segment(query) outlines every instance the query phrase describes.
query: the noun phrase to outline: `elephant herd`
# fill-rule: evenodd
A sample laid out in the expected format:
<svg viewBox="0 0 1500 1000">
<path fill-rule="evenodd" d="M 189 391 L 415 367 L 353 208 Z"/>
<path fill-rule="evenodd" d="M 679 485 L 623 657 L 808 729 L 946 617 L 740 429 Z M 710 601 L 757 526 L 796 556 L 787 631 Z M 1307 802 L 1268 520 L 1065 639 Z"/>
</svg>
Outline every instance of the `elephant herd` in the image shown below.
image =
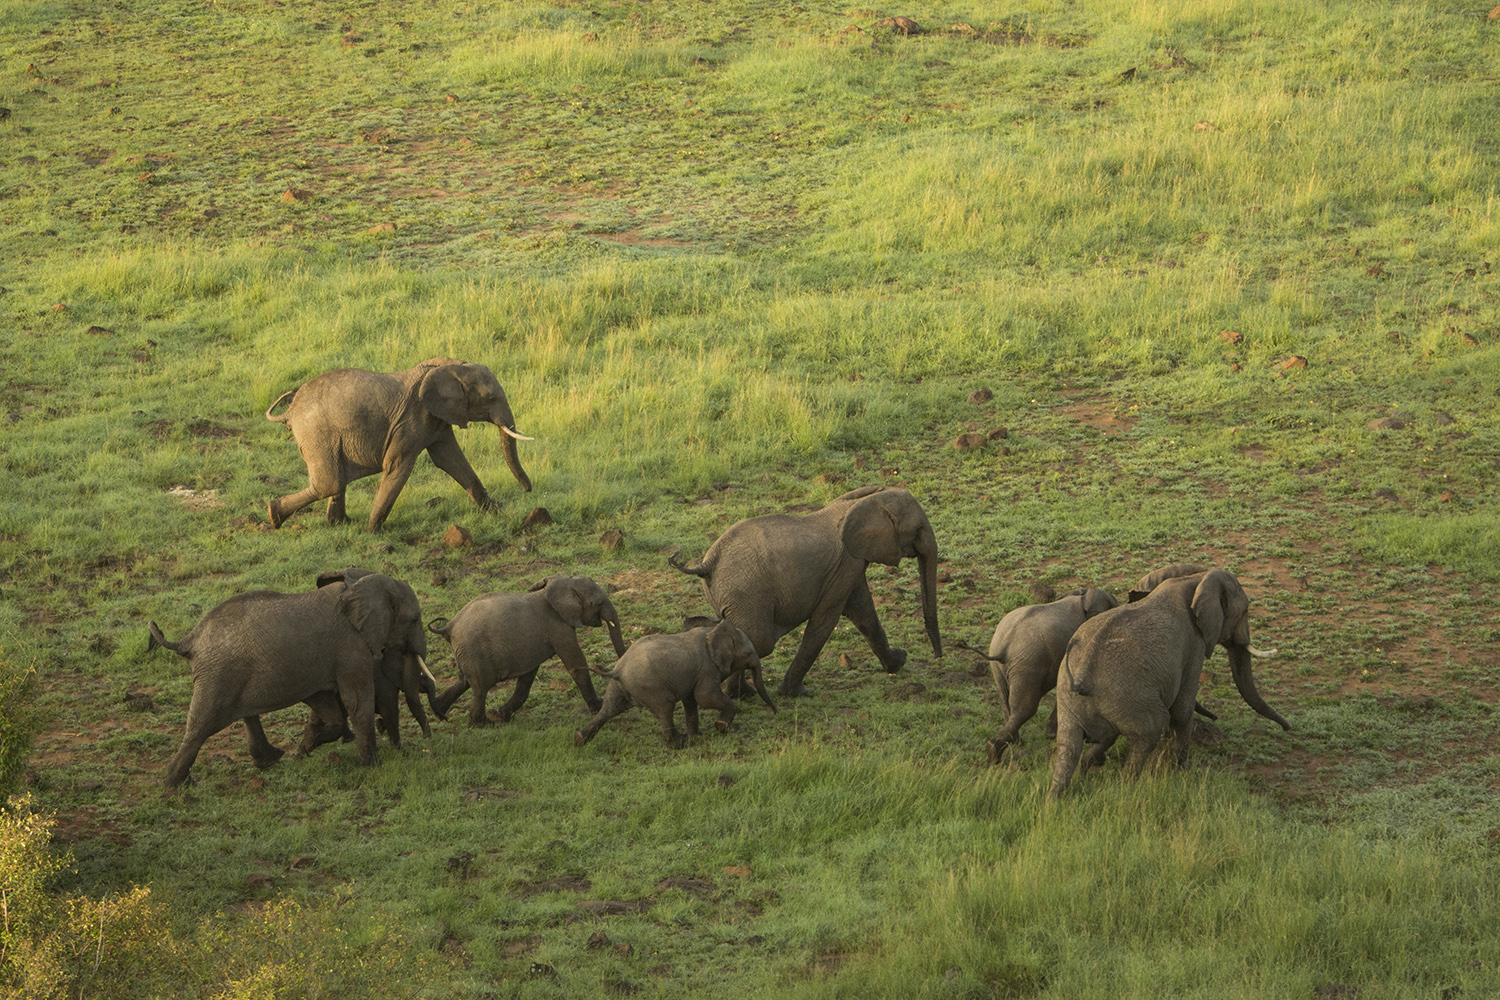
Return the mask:
<svg viewBox="0 0 1500 1000">
<path fill-rule="evenodd" d="M 686 737 L 674 727 L 675 706 L 682 703 L 688 735 L 697 735 L 699 706 L 718 710 L 717 729 L 726 732 L 738 709 L 731 695 L 746 679 L 774 712 L 760 666 L 783 635 L 802 626 L 802 638 L 778 690 L 785 697 L 806 696 L 805 678 L 841 617 L 855 624 L 888 674 L 902 669 L 908 654 L 888 643 L 865 576 L 869 564 L 918 559 L 924 631 L 936 656 L 944 655 L 937 619 L 937 543 L 921 504 L 904 489 L 866 485 L 807 515 L 761 515 L 732 524 L 694 565 L 669 559 L 675 569 L 700 578 L 715 615 L 688 617 L 681 632 L 649 635 L 625 647 L 617 613 L 603 589 L 586 577 L 550 576 L 523 594 L 491 593 L 424 627 L 412 587 L 387 575 L 352 567 L 319 576 L 316 589 L 299 595 L 259 591 L 236 595 L 211 610 L 178 642 L 169 642 L 152 621 L 148 649 L 160 645 L 190 660 L 194 684 L 183 742 L 166 769 L 168 788 L 183 782 L 205 740 L 243 718 L 253 762 L 265 768 L 284 755 L 266 739 L 259 715 L 302 702 L 310 709 L 298 754 L 334 740 L 354 740 L 361 764 L 374 763 L 377 725 L 399 747 L 399 701 L 430 736 L 422 695 L 440 720 L 470 690 L 469 721 L 477 727 L 491 724 L 485 698 L 495 684 L 513 679 L 514 692 L 495 714 L 506 722 L 524 705 L 541 664 L 557 656 L 595 717 L 573 736 L 582 748 L 610 718 L 635 705 L 653 712 L 668 746 L 681 746 Z M 1290 724 L 1261 698 L 1252 677 L 1249 638 L 1248 599 L 1232 573 L 1181 563 L 1146 575 L 1121 606 L 1105 591 L 1088 587 L 1048 604 L 1017 608 L 1000 621 L 987 653 L 1004 712 L 1003 727 L 986 749 L 997 762 L 1048 691 L 1058 690 L 1048 733 L 1057 735 L 1050 797 L 1060 797 L 1078 766 L 1098 763 L 1121 734 L 1129 740 L 1126 770 L 1135 774 L 1166 736 L 1178 764 L 1186 764 L 1197 698 L 1200 669 L 1217 644 L 1226 647 L 1237 689 L 1252 709 L 1290 730 Z M 382 474 L 368 526 L 379 529 L 423 449 L 484 508 L 493 504 L 456 442 L 452 427 L 483 420 L 501 427 L 506 462 L 525 490 L 531 488 L 516 451 L 517 431 L 503 391 L 487 367 L 437 357 L 403 373 L 379 374 L 350 369 L 326 373 L 273 402 L 266 417 L 289 425 L 308 468 L 310 487 L 268 503 L 273 527 L 317 499 L 328 499 L 327 519 L 344 521 L 344 487 L 355 478 Z M 577 641 L 577 628 L 606 626 L 619 661 L 610 671 L 589 667 Z M 426 631 L 446 638 L 458 679 L 442 693 L 426 664 Z M 595 692 L 591 672 L 609 681 L 603 698 Z M 284 416 L 270 414 L 290 398 Z"/>
</svg>

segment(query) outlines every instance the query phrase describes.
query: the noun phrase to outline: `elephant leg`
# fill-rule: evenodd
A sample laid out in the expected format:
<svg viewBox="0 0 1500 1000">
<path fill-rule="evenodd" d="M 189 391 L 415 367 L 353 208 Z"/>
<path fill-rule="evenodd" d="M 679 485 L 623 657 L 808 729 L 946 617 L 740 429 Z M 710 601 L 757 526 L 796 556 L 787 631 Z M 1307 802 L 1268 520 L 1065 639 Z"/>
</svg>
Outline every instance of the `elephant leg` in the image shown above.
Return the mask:
<svg viewBox="0 0 1500 1000">
<path fill-rule="evenodd" d="M 341 489 L 328 499 L 325 517 L 327 522 L 332 525 L 342 524 L 349 520 L 346 513 L 345 506 L 346 494 L 345 490 Z"/>
<path fill-rule="evenodd" d="M 682 701 L 684 711 L 685 727 L 688 736 L 696 736 L 701 735 L 698 704 L 695 694 L 688 694 Z"/>
<path fill-rule="evenodd" d="M 581 747 L 588 743 L 606 722 L 630 708 L 633 702 L 616 681 L 608 686 L 599 711 L 586 726 L 575 732 L 575 745 Z"/>
<path fill-rule="evenodd" d="M 434 464 L 458 483 L 481 510 L 498 510 L 498 505 L 491 498 L 461 449 L 450 426 L 443 435 L 426 449 Z"/>
<path fill-rule="evenodd" d="M 986 746 L 988 757 L 992 763 L 998 763 L 1006 745 L 1019 743 L 1018 730 L 1035 715 L 1040 704 L 1041 692 L 1030 686 L 1023 685 L 1009 688 L 1011 698 L 1008 705 L 1002 729 Z"/>
<path fill-rule="evenodd" d="M 493 724 L 486 713 L 486 703 L 490 685 L 474 685 L 470 708 L 468 715 L 471 726 L 478 727 L 487 727 Z"/>
<path fill-rule="evenodd" d="M 538 670 L 534 668 L 530 673 L 520 676 L 516 681 L 514 689 L 509 699 L 499 708 L 497 715 L 500 721 L 507 723 L 524 704 L 527 700 Z"/>
<path fill-rule="evenodd" d="M 1174 761 L 1179 768 L 1186 768 L 1189 762 L 1196 691 L 1181 693 L 1170 709 L 1170 726 L 1174 744 Z"/>
<path fill-rule="evenodd" d="M 339 697 L 347 713 L 350 725 L 354 732 L 358 758 L 361 765 L 369 766 L 377 763 L 378 757 L 375 739 L 375 698 L 370 683 L 369 666 L 367 662 L 360 665 L 364 670 L 355 673 L 363 683 L 347 680 L 340 685 Z"/>
<path fill-rule="evenodd" d="M 394 456 L 388 455 L 376 493 L 368 524 L 369 530 L 375 531 L 380 529 L 414 468 L 416 455 L 407 456 Z"/>
<path fill-rule="evenodd" d="M 233 722 L 235 717 L 231 711 L 214 710 L 206 708 L 195 700 L 190 703 L 183 741 L 168 765 L 164 782 L 167 788 L 175 788 L 188 779 L 188 773 L 205 741 Z"/>
<path fill-rule="evenodd" d="M 297 751 L 297 757 L 305 756 L 318 746 L 331 742 L 352 740 L 355 736 L 348 726 L 346 715 L 336 693 L 329 691 L 319 692 L 305 700 L 310 709 L 309 717 L 304 729 L 303 736 Z"/>
<path fill-rule="evenodd" d="M 601 701 L 593 686 L 591 672 L 588 666 L 587 660 L 577 642 L 575 632 L 570 628 L 561 628 L 552 640 L 553 647 L 559 659 L 574 681 L 577 688 L 591 711 L 598 711 Z"/>
<path fill-rule="evenodd" d="M 455 701 L 471 687 L 465 675 L 460 671 L 458 680 L 440 694 L 431 699 L 433 710 L 440 718 L 445 718 Z"/>
<path fill-rule="evenodd" d="M 1064 724 L 1060 725 L 1053 760 L 1053 775 L 1048 794 L 1049 801 L 1057 801 L 1065 791 L 1078 765 L 1083 743 L 1084 733 L 1082 726 L 1076 722 L 1071 720 Z"/>
<path fill-rule="evenodd" d="M 907 660 L 906 650 L 890 646 L 885 632 L 879 620 L 866 579 L 862 576 L 849 596 L 842 613 L 854 624 L 864 637 L 888 674 L 893 674 L 899 671 Z"/>
<path fill-rule="evenodd" d="M 719 715 L 715 722 L 716 729 L 722 733 L 727 733 L 735 716 L 740 710 L 732 698 L 727 696 L 719 685 L 705 681 L 695 693 L 694 698 L 696 703 L 709 708 L 719 709 Z"/>
<path fill-rule="evenodd" d="M 272 766 L 284 756 L 285 751 L 271 744 L 265 735 L 260 718 L 256 714 L 242 718 L 246 729 L 248 749 L 257 768 L 263 769 Z"/>
<path fill-rule="evenodd" d="M 1118 733 L 1113 733 L 1105 738 L 1094 743 L 1083 756 L 1080 766 L 1080 772 L 1085 773 L 1094 767 L 1101 765 L 1109 751 L 1118 739 Z"/>
<path fill-rule="evenodd" d="M 399 690 L 377 665 L 375 683 L 375 709 L 377 720 L 377 731 L 385 733 L 392 746 L 399 749 L 400 745 L 400 718 L 398 694 Z"/>
<path fill-rule="evenodd" d="M 838 622 L 843 606 L 824 601 L 805 625 L 801 642 L 777 692 L 788 697 L 806 696 L 810 694 L 801 682 L 820 653 Z"/>
<path fill-rule="evenodd" d="M 277 528 L 289 518 L 308 505 L 328 495 L 320 492 L 315 488 L 310 486 L 303 490 L 269 501 L 267 507 L 268 519 L 273 528 Z"/>
<path fill-rule="evenodd" d="M 650 708 L 657 718 L 665 745 L 673 749 L 679 749 L 686 744 L 686 736 L 675 728 L 674 717 L 676 701 L 664 701 Z"/>
</svg>

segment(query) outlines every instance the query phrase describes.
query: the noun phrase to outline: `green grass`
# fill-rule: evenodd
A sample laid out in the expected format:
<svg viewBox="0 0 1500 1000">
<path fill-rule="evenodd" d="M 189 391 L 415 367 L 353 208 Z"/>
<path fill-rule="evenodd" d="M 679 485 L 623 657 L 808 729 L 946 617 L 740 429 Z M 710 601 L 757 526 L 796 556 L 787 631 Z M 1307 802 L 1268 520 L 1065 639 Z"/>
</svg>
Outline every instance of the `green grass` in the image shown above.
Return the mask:
<svg viewBox="0 0 1500 1000">
<path fill-rule="evenodd" d="M 1493 21 L 1438 3 L 1306 5 L 1274 0 L 991 4 L 925 8 L 910 39 L 879 23 L 900 10 L 758 3 L 261 5 L 0 2 L 0 499 L 0 755 L 9 771 L 27 744 L 15 697 L 34 668 L 41 730 L 22 781 L 73 856 L 43 969 L 70 995 L 548 995 L 1303 996 L 1345 985 L 1365 996 L 1479 995 L 1494 989 L 1495 767 L 1497 348 Z M 739 517 L 814 505 L 868 482 L 906 485 L 932 516 L 943 557 L 942 632 L 976 644 L 1038 585 L 1127 587 L 1150 568 L 1184 560 L 1228 566 L 1250 590 L 1261 689 L 1298 727 L 1284 735 L 1248 712 L 1215 658 L 1203 690 L 1226 738 L 1194 753 L 1204 768 L 1127 785 L 1107 766 L 1053 811 L 1042 807 L 1048 749 L 1035 722 L 1018 763 L 990 769 L 980 751 L 1000 723 L 988 680 L 963 654 L 925 656 L 912 566 L 870 574 L 882 621 L 913 659 L 887 680 L 852 627 L 839 629 L 808 679 L 816 695 L 670 753 L 636 712 L 574 749 L 582 705 L 553 665 L 511 725 L 477 733 L 456 717 L 364 772 L 341 747 L 255 774 L 234 731 L 209 743 L 185 795 L 158 791 L 192 688 L 180 659 L 145 649 L 147 619 L 176 637 L 218 601 L 250 588 L 306 589 L 319 571 L 359 563 L 408 579 L 430 618 L 564 569 L 607 581 L 632 638 L 707 608 L 694 581 L 665 568 L 667 553 L 697 554 Z M 294 442 L 260 414 L 284 391 L 336 366 L 391 371 L 440 354 L 488 363 L 514 404 L 532 495 L 508 478 L 494 430 L 463 430 L 459 441 L 504 509 L 480 515 L 447 477 L 420 464 L 380 535 L 362 531 L 375 480 L 350 489 L 351 526 L 327 527 L 314 508 L 278 532 L 261 531 L 266 501 L 305 480 Z M 100 986 L 88 946 L 97 920 L 121 928 L 116 963 L 142 972 Z M 273 741 L 295 741 L 300 712 L 267 718 Z M 1001 427 L 1008 436 L 962 453 L 953 438 Z M 473 532 L 473 549 L 440 544 L 453 522 Z M 587 899 L 633 904 L 624 915 L 589 914 Z M 588 888 L 536 890 L 561 876 L 588 878 Z M 767 664 L 776 681 L 797 634 Z M 177 486 L 218 502 L 190 510 Z M 534 505 L 556 523 L 523 528 Z"/>
</svg>

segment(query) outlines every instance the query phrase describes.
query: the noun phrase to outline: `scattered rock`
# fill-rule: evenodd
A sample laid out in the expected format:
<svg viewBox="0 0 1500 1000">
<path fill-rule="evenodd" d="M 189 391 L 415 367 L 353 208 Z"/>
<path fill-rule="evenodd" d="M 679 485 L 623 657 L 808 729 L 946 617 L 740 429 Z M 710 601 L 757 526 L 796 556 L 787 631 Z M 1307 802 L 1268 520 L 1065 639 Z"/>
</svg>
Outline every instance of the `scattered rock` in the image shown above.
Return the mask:
<svg viewBox="0 0 1500 1000">
<path fill-rule="evenodd" d="M 1479 346 L 1479 341 L 1476 336 L 1471 333 L 1466 332 L 1462 334 L 1461 339 L 1466 346 L 1475 347 Z"/>
<path fill-rule="evenodd" d="M 1393 490 L 1386 488 L 1378 488 L 1373 491 L 1373 498 L 1385 500 L 1392 502 L 1399 502 L 1398 496 Z"/>
<path fill-rule="evenodd" d="M 541 963 L 533 962 L 530 966 L 528 971 L 530 976 L 538 978 L 557 978 L 557 972 L 552 966 Z"/>
<path fill-rule="evenodd" d="M 1399 430 L 1407 427 L 1409 425 L 1404 420 L 1397 416 L 1387 416 L 1370 421 L 1366 426 L 1368 430 L 1376 431 Z"/>
<path fill-rule="evenodd" d="M 717 886 L 707 880 L 682 876 L 675 876 L 664 879 L 656 884 L 656 890 L 660 892 L 672 889 L 678 889 L 695 898 L 704 899 L 717 890 Z"/>
<path fill-rule="evenodd" d="M 1308 359 L 1302 356 L 1293 355 L 1282 362 L 1279 366 L 1280 371 L 1286 371 L 1298 369 L 1304 369 L 1308 367 Z"/>
<path fill-rule="evenodd" d="M 1385 275 L 1386 273 L 1380 263 L 1376 263 L 1366 269 L 1366 275 L 1373 277 L 1380 277 Z"/>
<path fill-rule="evenodd" d="M 1216 126 L 1212 123 L 1206 120 L 1199 120 L 1193 127 L 1194 131 L 1198 132 L 1215 130 Z"/>
<path fill-rule="evenodd" d="M 1241 366 L 1237 363 L 1231 363 L 1230 368 L 1231 372 L 1237 373 L 1241 371 Z"/>
<path fill-rule="evenodd" d="M 600 545 L 610 551 L 615 551 L 619 549 L 623 543 L 625 536 L 623 532 L 617 528 L 611 528 L 600 536 Z"/>
<path fill-rule="evenodd" d="M 1450 503 L 1457 499 L 1457 494 L 1452 491 L 1444 490 L 1439 497 L 1439 501 L 1443 503 Z"/>
<path fill-rule="evenodd" d="M 747 879 L 752 876 L 752 871 L 748 866 L 732 865 L 723 867 L 723 872 L 731 877 L 738 878 Z"/>
<path fill-rule="evenodd" d="M 449 857 L 446 861 L 446 867 L 449 872 L 459 872 L 466 871 L 471 863 L 474 856 L 469 851 L 459 851 L 456 855 Z"/>
<path fill-rule="evenodd" d="M 1455 419 L 1449 414 L 1444 411 L 1433 411 L 1432 418 L 1432 422 L 1437 426 L 1449 426 L 1455 423 Z"/>
<path fill-rule="evenodd" d="M 922 33 L 922 28 L 909 18 L 904 16 L 885 17 L 876 23 L 877 27 L 889 28 L 899 32 L 904 36 L 908 37 Z"/>
<path fill-rule="evenodd" d="M 979 405 L 989 402 L 993 399 L 993 392 L 987 388 L 973 391 L 968 398 L 968 402 L 975 405 Z"/>
<path fill-rule="evenodd" d="M 107 328 L 95 325 L 91 325 L 85 331 L 86 335 L 97 336 L 114 336 L 115 332 Z"/>
<path fill-rule="evenodd" d="M 549 511 L 543 507 L 535 507 L 523 521 L 523 526 L 528 527 L 532 527 L 548 525 L 554 523 Z"/>
<path fill-rule="evenodd" d="M 839 484 L 844 482 L 846 477 L 841 473 L 835 472 L 823 473 L 818 478 L 819 482 L 827 484 Z"/>
<path fill-rule="evenodd" d="M 315 858 L 310 856 L 298 856 L 291 861 L 289 866 L 290 870 L 299 871 L 310 867 L 315 864 Z"/>
<path fill-rule="evenodd" d="M 60 312 L 65 311 L 69 308 L 65 303 L 57 302 L 51 307 L 54 312 Z"/>
<path fill-rule="evenodd" d="M 840 668 L 845 669 L 851 668 L 853 664 L 852 658 L 846 653 L 841 653 L 837 661 Z"/>
<path fill-rule="evenodd" d="M 987 434 L 987 439 L 991 441 L 1008 439 L 1008 428 L 1002 426 L 991 429 Z"/>
<path fill-rule="evenodd" d="M 602 931 L 596 931 L 587 939 L 586 946 L 586 950 L 598 950 L 604 948 L 610 947 L 612 942 L 606 933 Z"/>
<path fill-rule="evenodd" d="M 270 888 L 274 885 L 274 880 L 272 876 L 262 873 L 255 873 L 246 877 L 245 882 L 246 889 L 253 891 Z"/>
<path fill-rule="evenodd" d="M 923 700 L 926 692 L 925 685 L 918 682 L 908 682 L 890 689 L 884 696 L 884 701 L 893 702 Z"/>
<path fill-rule="evenodd" d="M 312 194 L 305 190 L 288 188 L 281 197 L 281 200 L 288 202 L 304 202 L 311 199 Z"/>
<path fill-rule="evenodd" d="M 1500 6 L 1497 6 L 1490 11 L 1488 15 L 1488 19 L 1493 20 L 1500 20 Z"/>
<path fill-rule="evenodd" d="M 452 548 L 469 547 L 472 543 L 472 537 L 469 531 L 465 528 L 456 524 L 451 524 L 442 537 L 443 544 Z"/>
<path fill-rule="evenodd" d="M 716 783 L 719 788 L 729 788 L 735 784 L 735 780 L 732 776 L 725 774 L 718 776 Z"/>
<path fill-rule="evenodd" d="M 941 570 L 936 577 L 938 583 L 947 583 L 951 582 L 953 578 L 951 572 L 947 570 Z"/>
<path fill-rule="evenodd" d="M 1243 342 L 1243 336 L 1240 332 L 1231 330 L 1223 330 L 1219 335 L 1220 339 L 1231 345 L 1237 345 Z"/>
<path fill-rule="evenodd" d="M 1191 738 L 1194 745 L 1202 747 L 1213 747 L 1224 741 L 1224 737 L 1220 729 L 1212 723 L 1200 718 L 1195 718 L 1192 731 Z"/>
<path fill-rule="evenodd" d="M 951 446 L 956 450 L 964 451 L 980 449 L 988 442 L 986 435 L 979 433 L 964 433 L 955 438 Z"/>
<path fill-rule="evenodd" d="M 368 233 L 376 234 L 386 232 L 393 232 L 396 228 L 396 224 L 389 222 L 383 222 L 367 228 Z"/>
<path fill-rule="evenodd" d="M 1054 588 L 1048 585 L 1041 583 L 1033 583 L 1030 588 L 1030 597 L 1034 603 L 1049 603 L 1056 600 L 1056 592 Z"/>
<path fill-rule="evenodd" d="M 633 946 L 627 942 L 623 942 L 612 948 L 612 953 L 617 957 L 623 959 L 627 959 L 631 957 L 633 953 Z"/>
</svg>

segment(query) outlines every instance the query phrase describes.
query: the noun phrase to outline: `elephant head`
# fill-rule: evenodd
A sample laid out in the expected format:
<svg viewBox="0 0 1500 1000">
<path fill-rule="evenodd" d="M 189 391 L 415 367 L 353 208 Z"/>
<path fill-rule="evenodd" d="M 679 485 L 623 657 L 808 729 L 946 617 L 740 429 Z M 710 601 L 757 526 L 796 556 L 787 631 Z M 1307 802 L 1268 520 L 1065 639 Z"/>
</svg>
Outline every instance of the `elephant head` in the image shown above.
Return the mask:
<svg viewBox="0 0 1500 1000">
<path fill-rule="evenodd" d="M 1107 591 L 1097 588 L 1076 588 L 1065 596 L 1079 597 L 1084 621 L 1103 612 L 1118 607 L 1118 601 Z"/>
<path fill-rule="evenodd" d="M 1179 563 L 1154 570 L 1142 577 L 1129 592 L 1127 603 L 1134 603 L 1144 598 L 1165 580 L 1207 572 L 1211 567 L 1198 564 Z"/>
<path fill-rule="evenodd" d="M 764 702 L 775 712 L 777 708 L 770 698 L 764 685 L 760 659 L 749 637 L 729 620 L 721 620 L 708 631 L 706 639 L 709 655 L 717 670 L 721 684 L 730 677 L 748 671 L 751 675 L 755 689 Z"/>
<path fill-rule="evenodd" d="M 625 648 L 616 611 L 603 590 L 595 581 L 586 577 L 573 577 L 556 576 L 546 578 L 531 587 L 529 592 L 542 591 L 548 603 L 570 628 L 596 627 L 602 624 L 606 626 L 617 656 L 624 656 Z"/>
<path fill-rule="evenodd" d="M 896 567 L 902 558 L 918 558 L 921 581 L 924 629 L 936 656 L 943 655 L 937 617 L 937 571 L 938 555 L 935 535 L 923 508 L 906 490 L 894 488 L 878 488 L 858 498 L 844 518 L 841 539 L 844 549 L 855 558 Z"/>
<path fill-rule="evenodd" d="M 420 710 L 419 694 L 426 693 L 430 704 L 436 693 L 436 682 L 425 661 L 428 652 L 419 603 L 410 586 L 389 576 L 358 567 L 320 574 L 316 581 L 319 588 L 342 581 L 346 589 L 339 601 L 339 609 L 350 621 L 370 648 L 378 669 L 389 686 L 402 692 L 424 735 L 431 736 L 425 713 Z M 399 743 L 393 691 L 388 705 L 380 695 L 382 714 L 391 713 L 384 723 L 394 742 Z"/>
<path fill-rule="evenodd" d="M 429 414 L 446 423 L 463 428 L 473 421 L 494 423 L 501 431 L 504 457 L 511 472 L 525 491 L 531 491 L 532 484 L 520 463 L 516 444 L 517 440 L 532 440 L 516 432 L 514 418 L 504 391 L 489 367 L 448 358 L 432 358 L 421 364 L 430 368 L 417 387 L 417 399 Z"/>
</svg>

